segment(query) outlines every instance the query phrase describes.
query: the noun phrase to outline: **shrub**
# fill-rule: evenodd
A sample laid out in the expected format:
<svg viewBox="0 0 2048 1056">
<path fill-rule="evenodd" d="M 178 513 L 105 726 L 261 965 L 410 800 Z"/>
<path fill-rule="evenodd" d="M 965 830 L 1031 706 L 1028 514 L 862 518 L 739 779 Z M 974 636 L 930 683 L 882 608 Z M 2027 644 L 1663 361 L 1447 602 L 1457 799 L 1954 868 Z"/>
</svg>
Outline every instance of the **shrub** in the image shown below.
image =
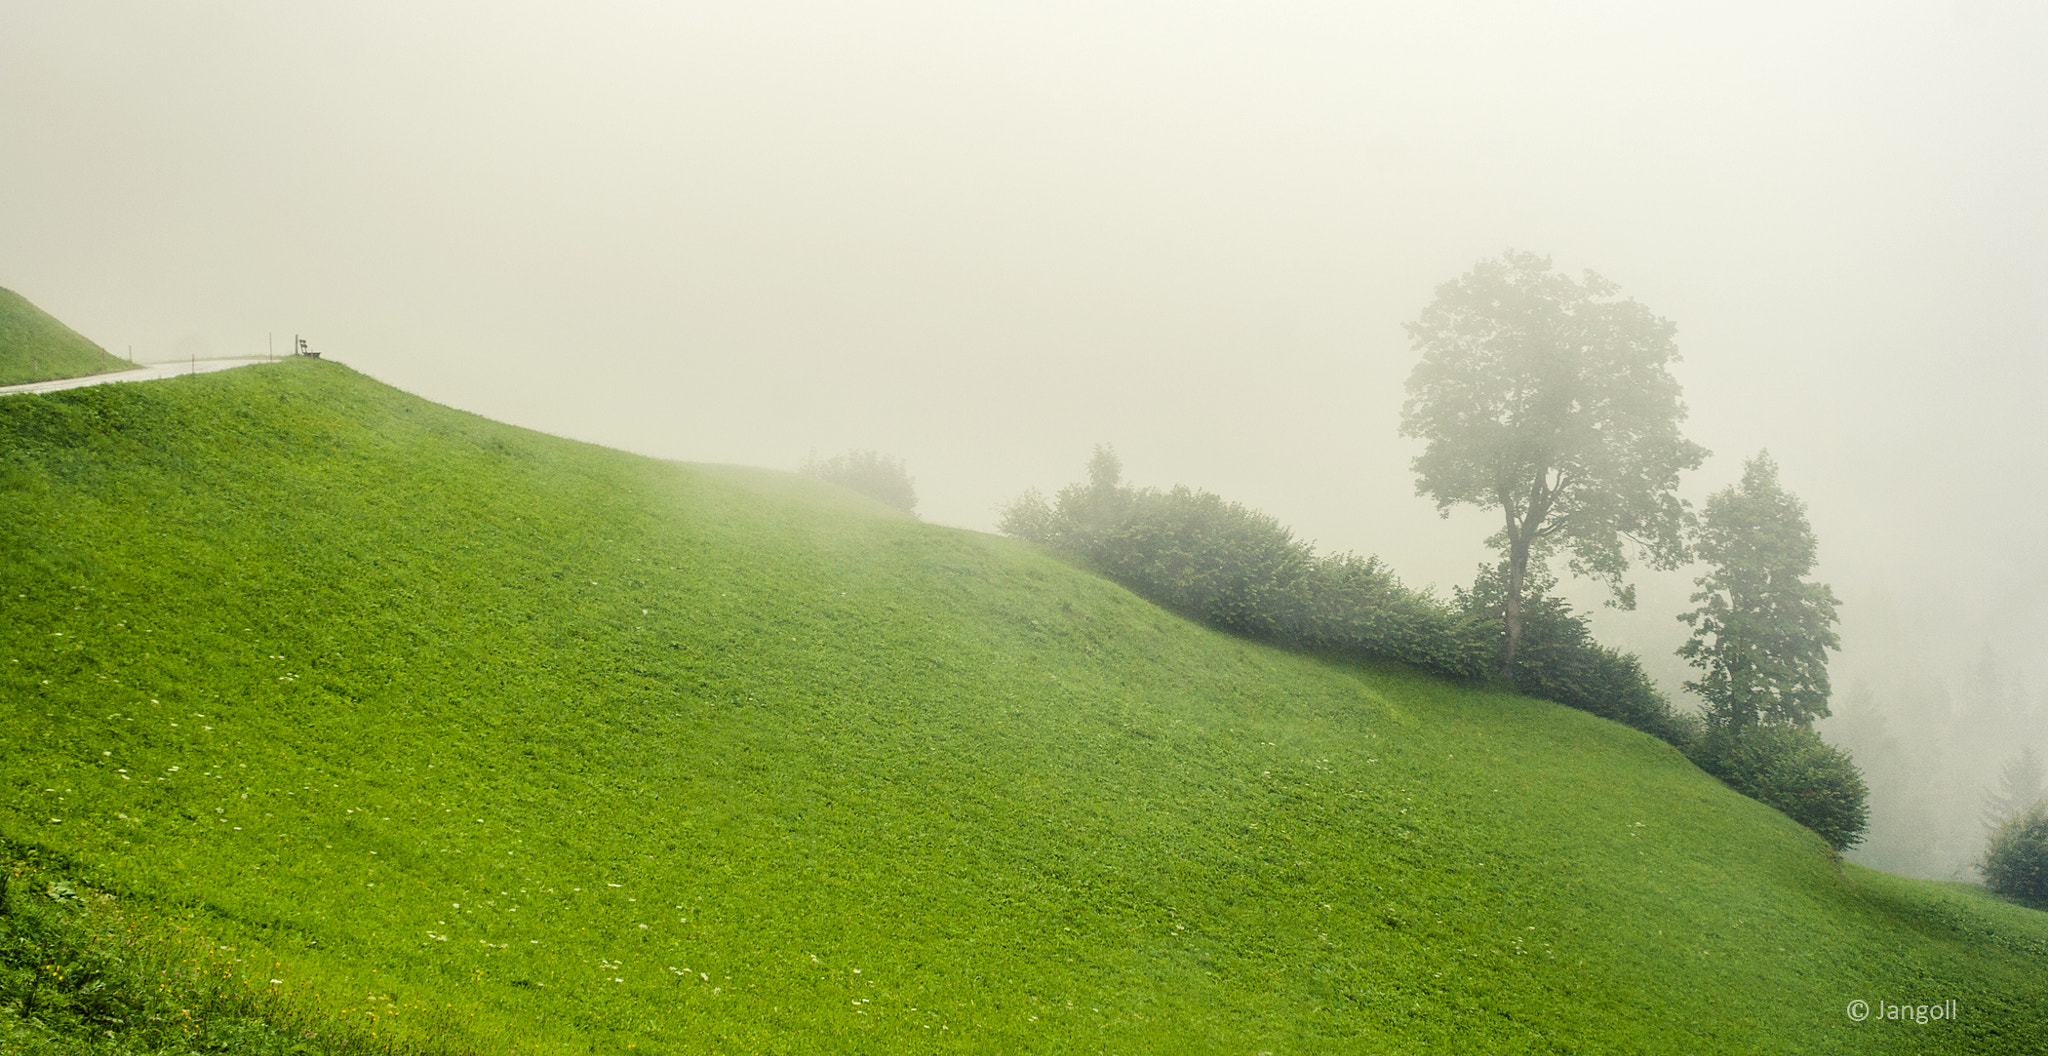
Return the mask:
<svg viewBox="0 0 2048 1056">
<path fill-rule="evenodd" d="M 1707 733 L 1688 750 L 1694 762 L 1741 793 L 1774 807 L 1815 832 L 1838 852 L 1859 843 L 1867 826 L 1867 785 L 1847 752 L 1826 743 L 1811 727 L 1786 724 L 1718 728 Z"/>
<path fill-rule="evenodd" d="M 1039 543 L 1169 608 L 1231 633 L 1342 655 L 1397 660 L 1441 676 L 1477 680 L 1489 678 L 1502 640 L 1498 575 L 1482 571 L 1479 583 L 1451 604 L 1406 587 L 1376 558 L 1317 554 L 1275 518 L 1210 493 L 1179 486 L 1167 491 L 1125 485 L 1114 451 L 1099 446 L 1089 464 L 1087 481 L 1063 488 L 1052 500 L 1030 490 L 1003 511 L 1001 532 Z M 1559 599 L 1542 594 L 1555 580 L 1542 580 L 1526 603 L 1525 630 L 1515 685 L 1522 691 L 1616 720 L 1681 746 L 1695 738 L 1698 722 L 1673 711 L 1631 655 L 1603 648 L 1591 639 L 1584 620 Z"/>
<path fill-rule="evenodd" d="M 1040 544 L 1049 544 L 1055 531 L 1058 516 L 1052 505 L 1035 487 L 1024 492 L 1017 500 L 1003 507 L 997 529 L 1000 534 Z"/>
<path fill-rule="evenodd" d="M 1489 676 L 1497 646 L 1497 624 L 1445 605 L 1429 594 L 1408 589 L 1375 557 L 1363 558 L 1349 553 L 1316 557 L 1300 585 L 1301 597 L 1294 607 L 1300 621 L 1291 638 L 1308 647 L 1343 654 L 1395 659 L 1431 672 L 1453 678 L 1479 680 Z"/>
<path fill-rule="evenodd" d="M 1088 483 L 1067 486 L 1050 502 L 1031 490 L 1005 509 L 999 530 L 1011 536 L 1039 542 L 1164 606 L 1221 629 L 1265 640 L 1288 640 L 1300 623 L 1301 582 L 1313 567 L 1313 551 L 1274 518 L 1210 493 L 1179 486 L 1164 492 L 1122 484 L 1120 463 L 1112 450 L 1099 446 L 1090 462 Z"/>
<path fill-rule="evenodd" d="M 1537 663 L 1522 667 L 1519 652 L 1515 685 L 1523 693 L 1562 703 L 1630 726 L 1677 746 L 1684 747 L 1700 735 L 1701 725 L 1696 716 L 1676 711 L 1642 668 L 1638 656 L 1598 644 L 1589 638 L 1565 648 L 1547 649 L 1532 658 Z"/>
<path fill-rule="evenodd" d="M 1603 646 L 1592 638 L 1588 618 L 1574 611 L 1570 603 L 1549 593 L 1557 581 L 1547 570 L 1531 567 L 1523 599 L 1523 631 L 1512 669 L 1512 682 L 1519 691 L 1623 723 L 1681 747 L 1696 739 L 1702 726 L 1696 717 L 1676 711 L 1643 669 L 1637 656 Z M 1481 567 L 1471 590 L 1458 590 L 1456 600 L 1473 617 L 1491 619 L 1496 649 L 1504 631 L 1500 616 L 1505 603 L 1505 565 Z"/>
<path fill-rule="evenodd" d="M 814 455 L 801 467 L 801 473 L 843 486 L 876 499 L 909 515 L 915 516 L 916 497 L 913 483 L 902 460 L 873 451 L 856 451 L 821 460 Z"/>
<path fill-rule="evenodd" d="M 2007 816 L 1993 829 L 1979 867 L 1987 887 L 2002 895 L 2036 904 L 2048 904 L 2048 805 L 2038 801 L 2028 807 Z"/>
<path fill-rule="evenodd" d="M 1211 493 L 1176 487 L 1166 493 L 1148 489 L 1133 492 L 1123 521 L 1105 532 L 1092 557 L 1100 570 L 1170 608 L 1232 633 L 1268 640 L 1283 639 L 1300 621 L 1295 609 L 1300 598 L 1299 584 L 1311 566 L 1312 552 L 1275 519 Z"/>
</svg>

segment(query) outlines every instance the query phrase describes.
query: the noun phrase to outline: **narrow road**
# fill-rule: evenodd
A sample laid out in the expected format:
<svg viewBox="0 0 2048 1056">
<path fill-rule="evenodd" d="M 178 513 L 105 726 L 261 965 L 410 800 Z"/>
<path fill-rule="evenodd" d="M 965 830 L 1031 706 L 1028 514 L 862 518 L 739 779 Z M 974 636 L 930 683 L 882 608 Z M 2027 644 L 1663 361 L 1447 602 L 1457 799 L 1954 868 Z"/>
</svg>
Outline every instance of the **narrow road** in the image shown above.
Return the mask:
<svg viewBox="0 0 2048 1056">
<path fill-rule="evenodd" d="M 204 373 L 271 361 L 262 357 L 251 358 L 193 361 L 147 365 L 125 371 L 6 386 L 0 386 L 0 395 L 27 393 L 43 393 L 113 382 L 156 380 L 195 373 Z"/>
</svg>

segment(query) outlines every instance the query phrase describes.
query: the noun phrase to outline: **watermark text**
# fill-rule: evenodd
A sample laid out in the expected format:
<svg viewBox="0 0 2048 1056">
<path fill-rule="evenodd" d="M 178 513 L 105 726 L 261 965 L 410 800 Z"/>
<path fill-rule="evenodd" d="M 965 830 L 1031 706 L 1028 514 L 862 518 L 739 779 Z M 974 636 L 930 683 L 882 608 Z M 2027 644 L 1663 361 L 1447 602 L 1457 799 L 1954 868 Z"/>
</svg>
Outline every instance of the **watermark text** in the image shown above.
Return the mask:
<svg viewBox="0 0 2048 1056">
<path fill-rule="evenodd" d="M 1849 1020 L 1860 1023 L 1869 1020 L 1908 1022 L 1919 1024 L 1955 1020 L 1958 1013 L 1958 1003 L 1953 999 L 1934 1004 L 1895 1004 L 1882 1000 L 1871 1002 L 1858 999 L 1849 1002 L 1846 1010 Z"/>
</svg>

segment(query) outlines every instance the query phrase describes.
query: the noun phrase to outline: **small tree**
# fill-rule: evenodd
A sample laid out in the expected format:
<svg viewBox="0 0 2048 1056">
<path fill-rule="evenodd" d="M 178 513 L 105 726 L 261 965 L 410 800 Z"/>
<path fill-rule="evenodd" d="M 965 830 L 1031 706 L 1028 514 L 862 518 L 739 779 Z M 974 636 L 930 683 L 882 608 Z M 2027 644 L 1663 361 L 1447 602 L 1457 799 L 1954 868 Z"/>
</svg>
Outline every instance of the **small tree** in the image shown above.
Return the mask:
<svg viewBox="0 0 2048 1056">
<path fill-rule="evenodd" d="M 1705 673 L 1685 686 L 1704 699 L 1708 727 L 1750 728 L 1766 722 L 1805 726 L 1830 714 L 1826 650 L 1840 648 L 1834 628 L 1838 603 L 1829 586 L 1805 580 L 1815 563 L 1817 547 L 1802 502 L 1779 486 L 1777 466 L 1764 451 L 1746 463 L 1742 481 L 1709 498 L 1696 548 L 1714 568 L 1695 582 L 1701 589 L 1691 597 L 1700 607 L 1678 618 L 1694 630 L 1678 653 Z"/>
<path fill-rule="evenodd" d="M 1992 832 L 1983 859 L 1978 863 L 1987 887 L 2000 894 L 2037 904 L 2048 903 L 2048 804 L 2037 803 L 2003 820 Z"/>
<path fill-rule="evenodd" d="M 1619 608 L 1633 608 L 1633 590 L 1624 583 L 1631 541 L 1639 557 L 1658 568 L 1676 567 L 1686 554 L 1682 534 L 1685 506 L 1675 493 L 1678 473 L 1699 467 L 1707 452 L 1678 433 L 1686 411 L 1668 365 L 1677 360 L 1673 326 L 1589 271 L 1581 283 L 1553 270 L 1547 257 L 1511 251 L 1438 288 L 1435 299 L 1407 330 L 1421 359 L 1408 380 L 1400 433 L 1426 441 L 1414 463 L 1418 494 L 1432 498 L 1443 515 L 1461 503 L 1500 511 L 1504 525 L 1488 542 L 1504 551 L 1507 568 L 1499 674 L 1510 679 L 1523 630 L 1522 601 L 1530 568 L 1560 549 L 1568 554 L 1570 572 L 1607 583 Z"/>
<path fill-rule="evenodd" d="M 802 473 L 844 486 L 878 500 L 907 514 L 915 516 L 916 497 L 913 483 L 902 460 L 870 450 L 857 450 L 822 461 L 813 454 L 800 469 Z"/>
<path fill-rule="evenodd" d="M 1050 501 L 1034 487 L 1003 508 L 997 531 L 1003 534 L 1052 547 L 1074 557 L 1096 563 L 1123 550 L 1111 537 L 1128 522 L 1138 490 L 1123 483 L 1121 461 L 1110 445 L 1097 444 L 1088 465 L 1088 482 L 1067 485 Z"/>
<path fill-rule="evenodd" d="M 1779 485 L 1777 466 L 1765 451 L 1747 462 L 1741 483 L 1718 492 L 1707 501 L 1696 543 L 1698 554 L 1713 565 L 1691 598 L 1700 607 L 1679 617 L 1694 633 L 1677 652 L 1704 673 L 1685 687 L 1703 698 L 1707 733 L 1689 752 L 1696 763 L 1743 793 L 1779 809 L 1824 837 L 1837 852 L 1860 841 L 1867 824 L 1868 787 L 1849 754 L 1827 743 L 1810 726 L 1828 714 L 1827 650 L 1840 648 L 1834 626 L 1838 602 L 1827 585 L 1807 581 L 1818 550 L 1801 502 Z"/>
</svg>

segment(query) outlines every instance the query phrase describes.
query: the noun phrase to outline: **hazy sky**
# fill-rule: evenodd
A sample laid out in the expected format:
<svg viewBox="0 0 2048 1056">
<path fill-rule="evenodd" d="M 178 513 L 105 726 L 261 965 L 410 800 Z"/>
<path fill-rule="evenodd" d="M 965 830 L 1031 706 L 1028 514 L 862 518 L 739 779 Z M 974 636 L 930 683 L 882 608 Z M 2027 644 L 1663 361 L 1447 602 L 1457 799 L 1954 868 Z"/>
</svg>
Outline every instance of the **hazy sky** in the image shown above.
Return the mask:
<svg viewBox="0 0 2048 1056">
<path fill-rule="evenodd" d="M 1810 505 L 1856 669 L 1858 629 L 1920 628 L 1940 663 L 1992 648 L 2048 684 L 2048 418 L 2048 19 L 2039 3 L 1059 3 L 205 3 L 0 0 L 0 280 L 111 349 L 150 359 L 259 352 L 297 332 L 350 366 L 430 398 L 531 427 L 665 457 L 793 467 L 808 453 L 872 446 L 908 459 L 929 521 L 988 529 L 1001 500 L 1077 478 L 1093 442 L 1115 442 L 1137 482 L 1203 486 L 1269 511 L 1329 548 L 1381 553 L 1416 584 L 1466 581 L 1493 522 L 1477 514 L 1443 523 L 1414 492 L 1397 421 L 1412 354 L 1403 332 L 1440 283 L 1512 245 L 1601 273 L 1678 325 L 1692 436 L 1717 454 L 1686 486 L 1697 501 L 1765 446 Z M 1613 627 L 1676 645 L 1684 579 L 1646 586 L 1644 615 Z"/>
</svg>

